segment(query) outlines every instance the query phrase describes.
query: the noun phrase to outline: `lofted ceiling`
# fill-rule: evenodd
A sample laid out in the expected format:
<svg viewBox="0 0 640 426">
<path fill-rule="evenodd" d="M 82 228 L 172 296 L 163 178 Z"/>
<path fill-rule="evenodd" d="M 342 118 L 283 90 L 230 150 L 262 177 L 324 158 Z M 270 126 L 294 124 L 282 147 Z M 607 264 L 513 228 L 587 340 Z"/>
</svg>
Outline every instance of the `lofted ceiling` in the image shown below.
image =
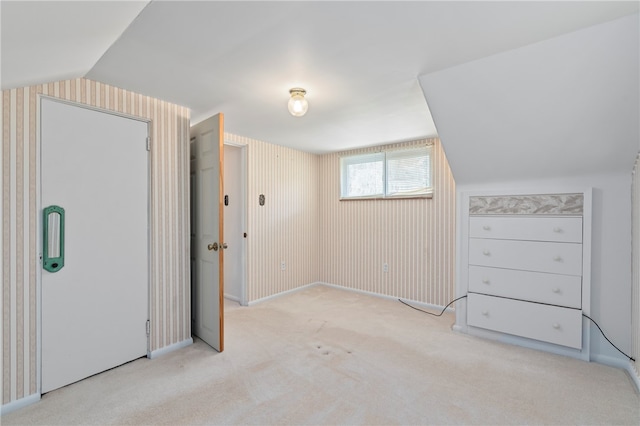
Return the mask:
<svg viewBox="0 0 640 426">
<path fill-rule="evenodd" d="M 1 80 L 3 89 L 81 76 L 191 108 L 193 124 L 221 111 L 225 114 L 225 131 L 313 153 L 323 153 L 438 135 L 418 79 L 419 77 L 638 12 L 638 1 L 500 2 L 471 1 L 379 2 L 236 2 L 200 1 L 103 2 L 91 1 L 63 2 L 0 2 L 1 24 Z M 290 116 L 286 107 L 290 87 L 305 87 L 310 110 L 302 119 Z"/>
<path fill-rule="evenodd" d="M 419 80 L 428 100 L 458 188 L 498 182 L 501 186 L 508 182 L 586 176 L 601 173 L 630 173 L 639 148 L 640 136 L 640 28 L 639 15 L 635 14 L 558 37 L 421 76 Z"/>
</svg>

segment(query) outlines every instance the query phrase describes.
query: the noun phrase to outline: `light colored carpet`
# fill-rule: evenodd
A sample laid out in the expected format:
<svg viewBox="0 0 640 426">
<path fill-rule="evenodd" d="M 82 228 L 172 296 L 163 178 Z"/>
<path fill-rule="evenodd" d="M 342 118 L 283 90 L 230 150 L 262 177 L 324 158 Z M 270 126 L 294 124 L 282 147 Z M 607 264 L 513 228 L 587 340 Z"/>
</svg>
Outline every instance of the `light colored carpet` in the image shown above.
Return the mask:
<svg viewBox="0 0 640 426">
<path fill-rule="evenodd" d="M 199 340 L 193 345 L 154 360 L 141 359 L 47 394 L 36 404 L 3 416 L 1 424 L 271 424 L 275 425 L 312 424 L 404 424 L 640 424 L 640 398 L 626 372 L 611 367 L 484 340 L 452 332 L 453 314 L 437 318 L 421 313 L 394 301 L 323 286 L 314 286 L 248 308 L 226 306 L 225 352 L 217 353 Z"/>
</svg>

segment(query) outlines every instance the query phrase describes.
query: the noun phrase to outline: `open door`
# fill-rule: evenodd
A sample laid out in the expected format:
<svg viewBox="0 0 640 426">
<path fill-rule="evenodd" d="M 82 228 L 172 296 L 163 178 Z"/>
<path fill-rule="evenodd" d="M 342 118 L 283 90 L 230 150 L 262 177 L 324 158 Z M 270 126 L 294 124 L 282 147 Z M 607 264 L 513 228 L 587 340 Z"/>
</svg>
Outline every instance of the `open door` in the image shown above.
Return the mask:
<svg viewBox="0 0 640 426">
<path fill-rule="evenodd" d="M 192 327 L 193 333 L 216 350 L 222 352 L 224 347 L 223 340 L 224 311 L 223 306 L 223 251 L 226 246 L 223 242 L 223 204 L 222 200 L 223 176 L 223 146 L 224 118 L 222 112 L 196 125 L 191 128 L 192 173 L 192 187 L 191 192 L 193 213 L 192 228 L 192 254 L 193 258 L 192 283 Z"/>
</svg>

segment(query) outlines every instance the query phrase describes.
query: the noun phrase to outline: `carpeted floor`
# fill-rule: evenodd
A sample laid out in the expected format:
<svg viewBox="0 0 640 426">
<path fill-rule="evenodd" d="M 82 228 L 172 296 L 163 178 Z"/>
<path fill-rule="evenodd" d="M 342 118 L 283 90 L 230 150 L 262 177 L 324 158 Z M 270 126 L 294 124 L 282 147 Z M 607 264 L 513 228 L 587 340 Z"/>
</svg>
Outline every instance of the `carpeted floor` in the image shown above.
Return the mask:
<svg viewBox="0 0 640 426">
<path fill-rule="evenodd" d="M 301 424 L 348 425 L 485 424 L 640 424 L 640 398 L 626 372 L 611 367 L 484 340 L 452 332 L 453 314 L 437 318 L 412 310 L 398 302 L 324 286 L 315 286 L 247 308 L 228 306 L 226 310 L 225 352 L 217 353 L 199 340 L 193 345 L 154 360 L 141 359 L 44 395 L 40 402 L 2 417 L 2 425 L 27 424 L 226 424 L 295 425 Z"/>
</svg>

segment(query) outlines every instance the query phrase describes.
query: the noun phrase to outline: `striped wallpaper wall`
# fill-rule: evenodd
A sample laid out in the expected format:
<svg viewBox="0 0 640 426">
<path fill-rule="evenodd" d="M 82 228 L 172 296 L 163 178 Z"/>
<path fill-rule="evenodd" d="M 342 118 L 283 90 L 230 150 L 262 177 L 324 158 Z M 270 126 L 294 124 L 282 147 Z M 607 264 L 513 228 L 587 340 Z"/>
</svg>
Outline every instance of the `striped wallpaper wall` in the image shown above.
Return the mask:
<svg viewBox="0 0 640 426">
<path fill-rule="evenodd" d="M 455 184 L 447 161 L 438 139 L 428 139 L 433 144 L 434 190 L 433 199 L 376 200 L 339 201 L 339 153 L 322 156 L 320 160 L 320 281 L 350 288 L 437 305 L 444 306 L 454 297 L 455 239 Z M 424 143 L 425 139 L 396 145 L 409 146 Z M 381 147 L 374 147 L 349 152 L 354 153 L 374 151 Z M 389 264 L 389 272 L 383 272 L 383 263 Z"/>
<path fill-rule="evenodd" d="M 631 334 L 632 334 L 631 355 L 637 360 L 631 364 L 640 382 L 640 281 L 640 153 L 636 159 L 633 172 L 632 189 L 632 289 L 632 315 Z"/>
<path fill-rule="evenodd" d="M 248 146 L 247 159 L 247 302 L 254 301 L 318 281 L 320 224 L 319 209 L 319 156 L 248 138 L 226 133 L 225 140 L 236 144 Z M 265 195 L 265 205 L 260 207 L 258 200 L 260 193 Z M 285 271 L 280 270 L 282 260 L 286 265 Z"/>
<path fill-rule="evenodd" d="M 151 261 L 150 310 L 151 330 L 150 347 L 152 351 L 190 338 L 189 235 L 189 109 L 86 79 L 75 79 L 3 91 L 1 99 L 2 121 L 2 317 L 2 405 L 37 393 L 37 292 L 36 281 L 39 268 L 37 225 L 39 214 L 37 210 L 39 159 L 37 132 L 39 119 L 38 94 L 47 95 L 143 118 L 150 120 L 151 152 Z"/>
</svg>

